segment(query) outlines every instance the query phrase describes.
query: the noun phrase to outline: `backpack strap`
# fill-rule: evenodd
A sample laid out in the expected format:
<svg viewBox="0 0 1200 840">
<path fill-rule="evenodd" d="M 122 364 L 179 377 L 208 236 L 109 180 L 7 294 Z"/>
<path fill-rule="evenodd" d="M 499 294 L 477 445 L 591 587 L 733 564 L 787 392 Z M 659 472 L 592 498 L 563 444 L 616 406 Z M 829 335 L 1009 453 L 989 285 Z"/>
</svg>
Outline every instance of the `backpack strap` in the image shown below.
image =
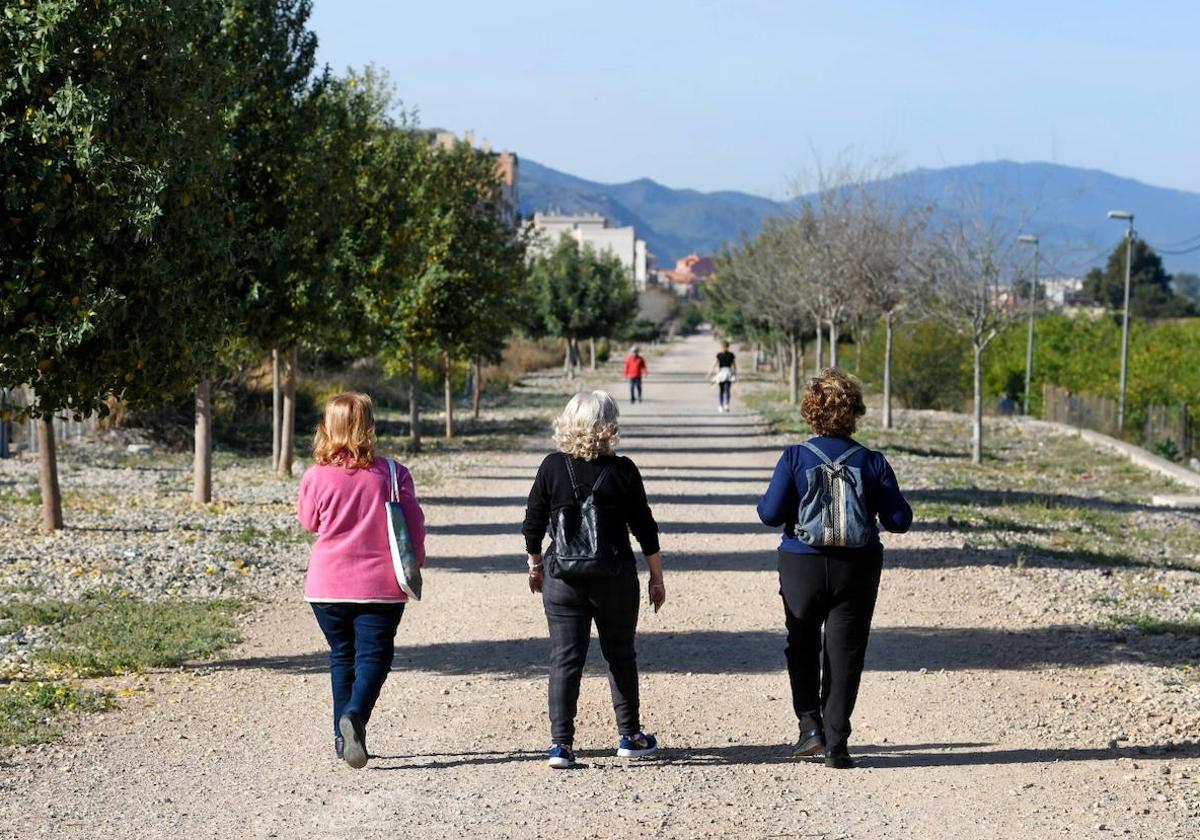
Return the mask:
<svg viewBox="0 0 1200 840">
<path fill-rule="evenodd" d="M 596 491 L 597 491 L 608 474 L 610 470 L 610 466 L 605 466 L 601 471 L 599 475 L 594 482 L 589 495 L 594 495 Z"/>
<path fill-rule="evenodd" d="M 572 458 L 569 454 L 563 453 L 566 463 L 569 479 L 571 483 L 574 497 L 579 500 L 579 486 L 573 469 Z M 588 493 L 584 498 L 590 497 L 597 491 L 608 474 L 610 470 L 610 466 L 605 466 L 595 480 Z"/>
<path fill-rule="evenodd" d="M 839 465 L 843 463 L 860 450 L 865 448 L 856 444 L 844 452 L 843 454 L 833 461 L 833 465 Z"/>
<path fill-rule="evenodd" d="M 804 441 L 801 445 L 817 455 L 824 464 L 831 467 L 838 467 L 844 463 L 848 458 L 864 448 L 863 446 L 857 444 L 849 448 L 836 459 L 832 460 L 822 451 L 810 441 Z"/>
<path fill-rule="evenodd" d="M 820 460 L 826 465 L 832 466 L 833 463 L 828 456 L 810 441 L 805 441 L 801 443 L 801 445 L 817 455 Z"/>
<path fill-rule="evenodd" d="M 568 454 L 564 452 L 563 455 L 566 465 L 569 478 L 572 488 L 572 497 L 578 499 L 579 494 L 579 490 L 572 463 L 572 457 Z"/>
</svg>

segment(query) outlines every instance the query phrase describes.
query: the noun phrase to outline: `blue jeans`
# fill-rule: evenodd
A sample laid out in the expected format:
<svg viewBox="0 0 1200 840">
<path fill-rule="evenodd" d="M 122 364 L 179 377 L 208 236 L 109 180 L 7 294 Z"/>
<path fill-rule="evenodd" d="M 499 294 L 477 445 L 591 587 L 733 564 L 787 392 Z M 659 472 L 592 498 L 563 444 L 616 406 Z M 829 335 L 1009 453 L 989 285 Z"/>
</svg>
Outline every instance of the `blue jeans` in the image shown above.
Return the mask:
<svg viewBox="0 0 1200 840">
<path fill-rule="evenodd" d="M 639 375 L 638 377 L 630 377 L 629 380 L 631 402 L 635 402 L 640 400 L 642 395 L 642 379 Z"/>
<path fill-rule="evenodd" d="M 369 719 L 392 665 L 394 656 L 394 638 L 405 607 L 403 602 L 393 603 L 312 603 L 311 607 L 330 647 L 330 665 L 333 699 L 333 727 L 335 738 L 338 734 L 338 722 L 342 715 L 352 712 L 358 713 L 365 724 Z"/>
</svg>

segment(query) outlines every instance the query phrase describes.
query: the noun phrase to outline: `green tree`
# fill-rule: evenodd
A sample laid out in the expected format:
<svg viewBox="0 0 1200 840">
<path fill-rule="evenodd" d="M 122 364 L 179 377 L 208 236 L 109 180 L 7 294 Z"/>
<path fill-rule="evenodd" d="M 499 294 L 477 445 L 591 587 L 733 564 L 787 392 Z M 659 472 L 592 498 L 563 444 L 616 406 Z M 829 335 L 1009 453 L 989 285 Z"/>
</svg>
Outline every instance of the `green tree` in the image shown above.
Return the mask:
<svg viewBox="0 0 1200 840">
<path fill-rule="evenodd" d="M 262 57 L 244 86 L 235 138 L 238 166 L 236 182 L 241 192 L 239 226 L 247 317 L 243 320 L 247 335 L 263 350 L 275 350 L 283 361 L 283 389 L 276 471 L 283 476 L 291 473 L 295 431 L 295 396 L 299 349 L 346 343 L 361 320 L 354 293 L 363 269 L 359 241 L 365 220 L 365 196 L 374 190 L 367 176 L 391 102 L 373 70 L 336 79 L 327 71 L 312 79 L 315 39 L 305 27 L 310 8 L 309 0 L 246 0 L 233 16 L 234 47 L 251 61 L 256 54 Z"/>
<path fill-rule="evenodd" d="M 1200 309 L 1200 274 L 1188 272 L 1181 272 L 1173 275 L 1173 288 L 1176 293 L 1190 302 L 1194 309 Z"/>
<path fill-rule="evenodd" d="M 432 155 L 431 178 L 441 240 L 420 285 L 424 324 L 429 344 L 440 352 L 444 381 L 445 438 L 453 438 L 454 430 L 452 377 L 457 360 L 495 359 L 512 331 L 512 315 L 526 277 L 525 241 L 505 220 L 501 179 L 491 154 L 475 149 L 467 142 L 456 142 L 449 148 L 435 148 Z"/>
<path fill-rule="evenodd" d="M 639 311 L 639 296 L 632 277 L 614 254 L 605 252 L 600 254 L 593 254 L 594 260 L 587 275 L 588 283 L 586 310 L 591 317 L 581 337 L 587 337 L 590 347 L 590 369 L 596 370 L 596 339 L 610 339 L 624 334 L 633 323 Z"/>
<path fill-rule="evenodd" d="M 381 355 L 389 372 L 407 371 L 410 383 L 410 432 L 414 449 L 420 446 L 420 366 L 422 362 L 440 364 L 445 380 L 446 437 L 454 436 L 451 381 L 458 361 L 496 358 L 513 328 L 525 278 L 524 238 L 504 221 L 501 186 L 493 157 L 463 141 L 446 148 L 433 144 L 425 134 L 394 125 L 381 135 L 372 180 L 376 185 L 364 229 L 369 232 L 370 268 L 363 292 L 373 351 Z"/>
<path fill-rule="evenodd" d="M 530 273 L 535 299 L 541 307 L 539 321 L 546 334 L 563 339 L 565 344 L 564 373 L 569 379 L 573 376 L 580 357 L 578 342 L 580 338 L 610 337 L 624 325 L 631 323 L 636 311 L 636 295 L 631 278 L 616 256 L 608 253 L 597 254 L 589 245 L 582 246 L 565 234 L 550 252 L 540 255 L 534 260 Z"/>
<path fill-rule="evenodd" d="M 6 8 L 0 39 L 0 65 L 7 69 L 0 87 L 0 179 L 5 209 L 0 246 L 4 305 L 0 309 L 0 385 L 31 384 L 36 398 L 26 410 L 38 419 L 44 527 L 59 528 L 62 520 L 51 417 L 64 412 L 79 415 L 106 410 L 105 398 L 116 395 L 134 407 L 156 405 L 198 381 L 215 351 L 207 325 L 222 318 L 230 302 L 228 213 L 222 155 L 228 99 L 226 65 L 218 48 L 223 7 L 214 0 L 176 6 L 150 0 L 90 4 L 50 1 Z"/>
<path fill-rule="evenodd" d="M 1134 239 L 1130 280 L 1130 312 L 1133 317 L 1152 318 L 1185 316 L 1194 313 L 1191 304 L 1172 289 L 1172 278 L 1165 270 L 1160 256 L 1142 239 Z M 1085 297 L 1111 310 L 1120 311 L 1124 304 L 1126 244 L 1123 240 L 1112 251 L 1104 269 L 1094 268 L 1085 275 L 1083 291 Z"/>
</svg>

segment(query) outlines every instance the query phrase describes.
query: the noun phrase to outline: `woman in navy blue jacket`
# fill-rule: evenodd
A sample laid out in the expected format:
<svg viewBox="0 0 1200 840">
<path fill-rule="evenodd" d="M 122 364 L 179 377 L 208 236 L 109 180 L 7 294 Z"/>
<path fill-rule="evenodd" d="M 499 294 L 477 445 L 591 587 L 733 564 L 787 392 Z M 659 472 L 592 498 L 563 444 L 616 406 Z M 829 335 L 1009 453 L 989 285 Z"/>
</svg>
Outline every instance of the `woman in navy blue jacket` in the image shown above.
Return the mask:
<svg viewBox="0 0 1200 840">
<path fill-rule="evenodd" d="M 851 437 L 865 410 L 860 382 L 836 369 L 827 369 L 807 384 L 800 411 L 816 435 L 804 445 L 793 445 L 783 451 L 769 487 L 758 503 L 758 514 L 763 524 L 784 529 L 778 553 L 781 596 L 784 600 L 787 634 L 786 656 L 795 711 L 801 735 L 793 754 L 806 757 L 825 751 L 825 766 L 843 769 L 853 767 L 847 745 L 881 573 L 882 557 L 879 528 L 902 534 L 911 526 L 912 512 L 884 455 L 859 446 Z M 858 548 L 813 547 L 809 542 L 821 542 L 797 527 L 808 486 L 808 471 L 826 462 L 807 446 L 814 446 L 832 462 L 844 456 L 844 464 L 861 476 L 867 526 Z"/>
</svg>

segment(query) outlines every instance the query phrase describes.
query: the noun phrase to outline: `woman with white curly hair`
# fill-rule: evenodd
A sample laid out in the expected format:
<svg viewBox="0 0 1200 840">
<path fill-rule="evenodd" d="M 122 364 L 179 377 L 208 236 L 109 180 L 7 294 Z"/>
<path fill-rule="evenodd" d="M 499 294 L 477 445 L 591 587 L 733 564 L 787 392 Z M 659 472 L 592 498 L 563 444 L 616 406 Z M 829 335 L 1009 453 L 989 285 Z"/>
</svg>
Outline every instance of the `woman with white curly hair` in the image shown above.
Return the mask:
<svg viewBox="0 0 1200 840">
<path fill-rule="evenodd" d="M 619 733 L 618 757 L 650 756 L 657 748 L 656 738 L 641 731 L 635 641 L 640 599 L 636 563 L 629 537 L 631 531 L 644 553 L 649 572 L 648 598 L 656 613 L 666 600 L 657 525 L 650 510 L 640 472 L 630 459 L 613 453 L 619 438 L 617 402 L 606 392 L 576 393 L 554 424 L 554 441 L 559 451 L 544 458 L 531 489 L 523 529 L 528 557 L 530 591 L 542 594 L 550 634 L 549 705 L 552 744 L 548 756 L 549 766 L 559 769 L 574 766 L 574 721 L 593 620 L 598 632 L 601 649 L 609 667 L 609 682 Z M 542 543 L 549 527 L 551 542 L 543 561 Z"/>
</svg>

